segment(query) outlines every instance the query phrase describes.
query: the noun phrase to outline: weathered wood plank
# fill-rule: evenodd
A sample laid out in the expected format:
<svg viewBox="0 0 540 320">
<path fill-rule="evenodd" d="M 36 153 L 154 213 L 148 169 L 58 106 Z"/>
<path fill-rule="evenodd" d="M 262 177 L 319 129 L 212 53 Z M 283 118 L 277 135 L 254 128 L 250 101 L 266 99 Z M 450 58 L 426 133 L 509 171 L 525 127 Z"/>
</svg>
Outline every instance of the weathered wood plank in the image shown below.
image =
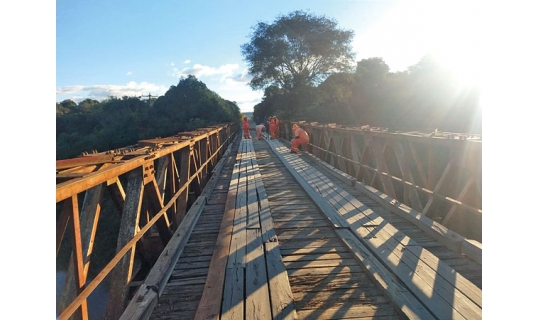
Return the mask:
<svg viewBox="0 0 540 320">
<path fill-rule="evenodd" d="M 345 266 L 349 266 L 356 265 L 358 262 L 351 258 L 349 259 L 323 260 L 321 261 L 314 260 L 308 261 L 284 261 L 285 267 L 286 265 L 287 270 L 303 268 L 322 267 L 330 267 L 341 268 Z"/>
<path fill-rule="evenodd" d="M 297 302 L 296 305 L 298 310 L 307 309 L 311 309 L 315 310 L 320 309 L 324 309 L 331 305 L 335 307 L 350 307 L 354 301 L 354 305 L 371 305 L 388 304 L 388 298 L 383 294 L 379 288 L 375 286 L 371 288 L 350 288 L 321 291 L 307 291 L 297 290 L 293 293 L 294 297 Z"/>
<path fill-rule="evenodd" d="M 327 308 L 321 308 L 314 310 L 297 310 L 300 319 L 311 320 L 326 319 L 330 320 L 335 319 L 375 319 L 373 320 L 382 319 L 402 319 L 390 305 L 368 306 L 364 305 L 360 306 L 348 306 L 337 308 L 333 307 Z"/>
<path fill-rule="evenodd" d="M 466 239 L 457 233 L 447 228 L 398 201 L 390 197 L 382 192 L 362 183 L 357 182 L 354 187 L 374 200 L 390 211 L 403 217 L 414 224 L 441 243 L 450 249 L 461 254 L 461 250 L 462 245 Z M 481 264 L 481 246 L 478 248 L 469 252 L 471 259 Z"/>
<path fill-rule="evenodd" d="M 297 254 L 293 255 L 289 255 L 282 258 L 283 262 L 290 262 L 311 261 L 318 260 L 316 261 L 331 260 L 337 260 L 349 258 L 349 259 L 353 257 L 347 252 L 343 253 L 331 253 L 327 252 L 321 253 L 312 253 L 310 252 L 305 254 L 299 255 Z"/>
<path fill-rule="evenodd" d="M 258 164 L 254 162 L 255 174 L 255 179 L 257 195 L 259 200 L 260 220 L 263 242 L 271 241 L 276 237 L 276 233 L 274 228 L 274 224 L 270 209 L 268 200 L 266 192 L 259 169 Z"/>
<path fill-rule="evenodd" d="M 319 191 L 310 185 L 307 181 L 303 179 L 302 174 L 302 169 L 292 166 L 289 161 L 294 162 L 299 160 L 290 159 L 290 155 L 285 155 L 280 154 L 277 150 L 273 149 L 275 153 L 283 162 L 287 168 L 295 178 L 299 184 L 303 186 L 305 190 L 311 198 L 324 213 L 325 213 L 332 224 L 337 227 L 343 227 L 343 223 L 340 217 L 337 216 L 331 208 L 329 204 L 323 201 L 318 193 Z"/>
<path fill-rule="evenodd" d="M 393 241 L 391 236 L 384 237 L 384 232 L 385 226 L 381 226 L 374 234 L 364 228 L 359 228 L 355 231 L 363 238 L 369 237 L 366 242 L 371 249 L 377 254 L 383 258 L 383 261 L 387 268 L 393 272 L 408 288 L 414 294 L 439 318 L 450 319 L 481 319 L 481 309 L 455 287 L 447 282 L 442 276 L 432 269 L 416 256 L 414 256 L 410 250 L 414 250 L 414 244 L 411 240 L 406 247 L 406 250 L 402 251 L 395 246 L 399 240 Z M 424 250 L 426 255 L 438 262 L 438 266 L 444 265 L 444 262 L 440 261 L 429 252 Z"/>
<path fill-rule="evenodd" d="M 393 251 L 400 260 L 402 264 L 408 264 L 419 275 L 426 281 L 433 284 L 433 290 L 437 289 L 440 294 L 445 296 L 448 301 L 464 301 L 465 305 L 469 305 L 468 300 L 481 308 L 482 304 L 482 291 L 467 279 L 458 273 L 444 262 L 440 260 L 429 251 L 419 246 L 411 239 L 403 234 L 388 224 L 384 225 L 383 219 L 380 219 L 382 226 L 374 235 L 370 242 L 378 240 L 377 245 L 382 243 L 383 247 L 377 247 L 377 250 L 385 250 L 385 248 L 393 248 Z M 471 308 L 477 312 L 482 312 L 477 306 Z M 454 302 L 454 307 L 458 308 L 459 304 Z"/>
<path fill-rule="evenodd" d="M 383 259 L 382 269 L 389 268 L 398 274 L 399 279 L 407 285 L 408 289 L 419 295 L 428 296 L 424 290 L 430 291 L 429 299 L 419 298 L 431 308 L 438 316 L 461 318 L 464 314 L 466 319 L 481 316 L 481 309 L 467 302 L 468 298 L 451 286 L 442 290 L 448 292 L 452 290 L 458 291 L 454 296 L 451 295 L 445 298 L 457 304 L 456 309 L 446 303 L 444 298 L 437 297 L 440 293 L 432 293 L 436 288 L 429 289 L 429 273 L 422 276 L 417 275 L 414 268 L 406 270 L 404 264 L 393 258 L 393 254 L 403 256 L 395 249 L 396 245 L 385 245 L 377 233 L 386 226 L 391 226 L 386 222 L 381 222 L 381 218 L 366 206 L 338 188 L 334 188 L 331 182 L 305 166 L 300 159 L 291 159 L 290 166 L 286 166 L 293 176 L 306 181 L 316 192 L 311 192 L 310 196 L 324 199 L 325 201 L 314 201 L 318 204 L 322 203 L 329 204 L 320 208 L 332 221 L 339 221 L 342 226 L 351 226 L 354 232 L 360 235 L 365 240 L 367 245 Z M 401 232 L 396 238 L 397 243 L 407 237 Z M 428 252 L 426 255 L 438 261 L 440 265 L 445 264 Z M 287 267 L 294 266 L 294 262 L 285 262 Z M 446 282 L 439 274 L 439 284 Z M 279 153 L 276 148 L 271 148 L 279 158 Z M 288 161 L 287 156 L 281 156 L 282 160 Z M 418 256 L 415 263 L 422 263 Z M 334 215 L 331 211 L 335 211 L 339 216 Z M 433 279 L 438 279 L 435 272 Z M 466 286 L 463 290 L 472 289 Z M 415 304 L 422 306 L 419 302 Z M 345 220 L 345 225 L 341 222 Z M 457 299 L 463 301 L 453 301 Z"/>
<path fill-rule="evenodd" d="M 324 274 L 313 274 L 300 277 L 295 277 L 290 280 L 290 284 L 294 286 L 294 292 L 303 292 L 314 291 L 319 292 L 328 291 L 332 292 L 336 290 L 351 289 L 360 289 L 364 290 L 368 288 L 372 288 L 380 294 L 384 294 L 382 292 L 371 279 L 371 277 L 365 272 L 346 272 L 342 271 L 331 276 Z"/>
<path fill-rule="evenodd" d="M 263 245 L 265 246 L 266 262 L 270 292 L 272 311 L 272 319 L 297 319 L 296 308 L 295 310 L 294 301 L 287 273 L 280 253 L 279 244 L 277 242 L 267 242 Z"/>
<path fill-rule="evenodd" d="M 342 243 L 336 238 L 320 238 L 311 240 L 311 239 L 306 240 L 298 239 L 284 240 L 280 238 L 280 249 L 284 250 L 291 249 L 307 249 L 325 247 L 331 247 L 338 246 Z"/>
<path fill-rule="evenodd" d="M 311 254 L 335 253 L 337 253 L 349 252 L 348 249 L 342 246 L 343 247 L 326 247 L 308 248 L 290 249 L 286 249 L 280 248 L 280 251 L 283 256 L 287 256 L 296 254 L 300 255 Z"/>
<path fill-rule="evenodd" d="M 226 269 L 225 283 L 224 288 L 222 309 L 221 310 L 221 320 L 235 320 L 244 318 L 244 278 L 245 270 L 244 266 L 235 266 Z"/>
<path fill-rule="evenodd" d="M 347 229 L 335 230 L 342 238 L 345 243 L 353 252 L 357 259 L 361 261 L 363 265 L 376 282 L 386 293 L 395 305 L 410 319 L 436 319 L 409 290 L 409 289 L 398 280 L 369 250 L 364 244 L 360 241 Z"/>
<path fill-rule="evenodd" d="M 337 269 L 335 266 L 325 267 L 306 267 L 297 269 L 287 268 L 287 270 L 289 277 L 291 283 L 295 277 L 303 277 L 307 275 L 314 275 L 321 274 L 330 275 L 342 273 L 350 273 L 365 272 L 360 265 L 356 264 L 357 265 L 352 265 L 340 266 Z"/>
<path fill-rule="evenodd" d="M 247 161 L 247 202 L 248 222 L 247 227 L 248 229 L 255 228 L 261 228 L 259 212 L 259 206 L 255 179 L 256 171 L 254 164 L 256 161 L 253 157 L 253 153 L 249 152 L 250 157 Z M 250 148 L 252 151 L 252 143 Z"/>
<path fill-rule="evenodd" d="M 238 189 L 236 199 L 236 207 L 233 225 L 233 231 L 230 249 L 230 252 L 227 264 L 227 268 L 231 268 L 235 266 L 245 266 L 246 240 L 247 211 L 246 202 L 246 175 L 245 168 L 243 168 L 239 165 L 239 169 Z"/>
<path fill-rule="evenodd" d="M 275 226 L 276 229 L 283 228 L 289 229 L 294 228 L 311 228 L 328 227 L 330 223 L 326 220 L 301 220 L 299 221 L 276 221 L 274 222 Z"/>
<path fill-rule="evenodd" d="M 482 249 L 481 244 L 477 242 L 471 246 L 470 243 L 475 243 L 466 239 L 462 236 L 414 210 L 404 204 L 399 202 L 378 190 L 357 181 L 354 185 L 355 188 L 365 194 L 388 210 L 397 215 L 403 217 L 446 246 L 450 249 L 456 252 L 465 254 L 473 260 L 481 265 L 481 253 Z M 336 169 L 338 173 L 340 171 Z M 465 253 L 464 250 L 468 251 Z"/>
<path fill-rule="evenodd" d="M 247 229 L 247 237 L 246 274 L 246 286 L 245 291 L 246 299 L 245 303 L 246 319 L 270 319 L 272 314 L 271 310 L 268 283 L 265 260 L 264 251 L 260 229 Z"/>
<path fill-rule="evenodd" d="M 239 174 L 238 170 L 233 170 L 222 222 L 216 245 L 211 259 L 206 282 L 203 293 L 194 318 L 196 320 L 206 320 L 213 319 L 218 320 L 220 315 L 221 306 L 223 298 L 223 288 L 225 280 L 225 273 L 232 235 L 237 193 L 238 189 L 238 180 Z"/>
</svg>

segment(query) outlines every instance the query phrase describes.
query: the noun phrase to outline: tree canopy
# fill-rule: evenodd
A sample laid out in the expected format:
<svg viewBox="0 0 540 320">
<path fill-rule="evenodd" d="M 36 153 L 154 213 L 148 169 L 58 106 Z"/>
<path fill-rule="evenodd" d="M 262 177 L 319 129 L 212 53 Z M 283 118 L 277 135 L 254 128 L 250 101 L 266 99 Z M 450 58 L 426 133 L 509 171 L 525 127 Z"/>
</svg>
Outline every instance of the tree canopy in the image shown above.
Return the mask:
<svg viewBox="0 0 540 320">
<path fill-rule="evenodd" d="M 56 104 L 56 159 L 62 159 L 75 157 L 86 151 L 104 151 L 136 144 L 138 140 L 159 137 L 171 136 L 179 132 L 191 130 L 223 123 L 240 121 L 240 110 L 236 103 L 223 99 L 195 77 L 191 75 L 180 80 L 177 86 L 173 86 L 162 96 L 156 99 L 153 103 L 134 97 L 124 97 L 120 98 L 112 97 L 101 102 L 95 100 L 87 99 L 77 103 L 71 100 L 65 100 Z"/>
<path fill-rule="evenodd" d="M 250 42 L 242 45 L 241 48 L 244 59 L 248 64 L 250 73 L 253 77 L 249 84 L 254 89 L 264 89 L 270 86 L 276 86 L 292 92 L 299 87 L 316 85 L 325 80 L 329 73 L 350 71 L 354 63 L 351 42 L 354 35 L 354 31 L 341 30 L 337 28 L 337 22 L 324 16 L 317 16 L 301 11 L 295 11 L 290 14 L 278 17 L 273 24 L 260 22 L 254 27 Z"/>
<path fill-rule="evenodd" d="M 429 56 L 425 56 L 416 64 L 409 67 L 406 71 L 392 72 L 382 58 L 375 57 L 359 61 L 354 72 L 335 73 L 327 77 L 322 83 L 315 87 L 308 87 L 292 92 L 273 86 L 268 87 L 261 102 L 254 107 L 254 119 L 259 122 L 271 115 L 277 115 L 280 119 L 314 121 L 322 123 L 336 123 L 352 126 L 369 125 L 375 127 L 384 127 L 394 130 L 413 130 L 428 131 L 436 129 L 444 131 L 467 133 L 480 133 L 482 129 L 481 110 L 479 104 L 480 86 L 463 86 L 458 83 L 452 73 Z"/>
</svg>

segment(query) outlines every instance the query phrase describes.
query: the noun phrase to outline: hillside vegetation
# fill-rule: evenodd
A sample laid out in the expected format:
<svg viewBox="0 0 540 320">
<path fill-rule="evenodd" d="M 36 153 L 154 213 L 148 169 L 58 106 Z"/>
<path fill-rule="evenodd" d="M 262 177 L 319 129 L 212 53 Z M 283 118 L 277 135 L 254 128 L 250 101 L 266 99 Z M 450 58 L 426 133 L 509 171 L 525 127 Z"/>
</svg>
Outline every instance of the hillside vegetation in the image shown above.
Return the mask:
<svg viewBox="0 0 540 320">
<path fill-rule="evenodd" d="M 172 86 L 164 95 L 152 100 L 142 100 L 136 97 L 111 98 L 100 102 L 95 100 L 87 99 L 77 104 L 71 100 L 66 100 L 56 104 L 56 160 L 76 157 L 85 151 L 96 150 L 100 152 L 131 145 L 142 139 L 171 136 L 179 132 L 191 131 L 198 128 L 224 123 L 240 121 L 241 115 L 240 110 L 236 103 L 223 99 L 195 77 L 190 76 L 179 81 L 178 85 Z"/>
</svg>

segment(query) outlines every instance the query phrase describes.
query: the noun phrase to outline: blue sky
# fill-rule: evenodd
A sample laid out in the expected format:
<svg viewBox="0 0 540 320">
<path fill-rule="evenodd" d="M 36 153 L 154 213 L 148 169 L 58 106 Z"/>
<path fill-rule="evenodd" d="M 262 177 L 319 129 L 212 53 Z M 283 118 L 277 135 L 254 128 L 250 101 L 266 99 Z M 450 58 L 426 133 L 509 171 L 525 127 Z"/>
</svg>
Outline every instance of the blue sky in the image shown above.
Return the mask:
<svg viewBox="0 0 540 320">
<path fill-rule="evenodd" d="M 99 100 L 112 96 L 162 95 L 182 77 L 192 74 L 225 99 L 237 102 L 242 111 L 249 112 L 261 99 L 263 92 L 251 90 L 247 84 L 250 78 L 239 46 L 248 42 L 252 27 L 259 22 L 273 23 L 279 15 L 301 10 L 336 20 L 340 29 L 353 30 L 355 34 L 353 45 L 357 60 L 373 57 L 382 57 L 392 71 L 405 70 L 429 53 L 438 53 L 448 64 L 461 65 L 459 72 L 467 73 L 466 79 L 476 78 L 480 31 L 481 8 L 478 1 L 424 1 L 417 0 L 401 1 L 305 0 L 241 1 L 214 0 L 202 1 L 104 1 L 58 0 L 56 4 L 56 102 L 71 99 L 78 101 L 88 98 Z"/>
</svg>

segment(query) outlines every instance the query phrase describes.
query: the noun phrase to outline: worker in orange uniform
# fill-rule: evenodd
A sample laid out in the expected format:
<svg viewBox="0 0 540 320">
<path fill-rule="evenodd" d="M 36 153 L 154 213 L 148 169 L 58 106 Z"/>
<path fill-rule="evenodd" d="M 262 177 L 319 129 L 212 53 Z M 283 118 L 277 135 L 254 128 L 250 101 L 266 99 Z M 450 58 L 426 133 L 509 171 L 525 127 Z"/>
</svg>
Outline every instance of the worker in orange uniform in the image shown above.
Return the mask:
<svg viewBox="0 0 540 320">
<path fill-rule="evenodd" d="M 262 131 L 263 133 L 266 129 L 266 128 L 264 124 L 260 124 L 256 126 L 256 131 L 258 139 L 259 140 L 263 139 L 262 138 Z"/>
<path fill-rule="evenodd" d="M 275 139 L 275 125 L 276 125 L 275 121 L 275 117 L 271 116 L 269 120 L 269 130 L 270 136 L 272 140 Z"/>
<path fill-rule="evenodd" d="M 248 120 L 246 116 L 244 116 L 242 123 L 244 135 L 245 140 L 246 139 L 251 139 L 249 132 L 249 125 Z"/>
<path fill-rule="evenodd" d="M 274 135 L 276 139 L 279 139 L 279 119 L 275 116 L 274 115 L 275 125 Z"/>
<path fill-rule="evenodd" d="M 298 147 L 303 144 L 307 144 L 309 141 L 309 136 L 306 131 L 301 128 L 296 124 L 293 124 L 292 129 L 294 134 L 294 138 L 291 141 L 291 148 L 290 152 L 292 153 L 296 153 L 299 151 Z"/>
</svg>

